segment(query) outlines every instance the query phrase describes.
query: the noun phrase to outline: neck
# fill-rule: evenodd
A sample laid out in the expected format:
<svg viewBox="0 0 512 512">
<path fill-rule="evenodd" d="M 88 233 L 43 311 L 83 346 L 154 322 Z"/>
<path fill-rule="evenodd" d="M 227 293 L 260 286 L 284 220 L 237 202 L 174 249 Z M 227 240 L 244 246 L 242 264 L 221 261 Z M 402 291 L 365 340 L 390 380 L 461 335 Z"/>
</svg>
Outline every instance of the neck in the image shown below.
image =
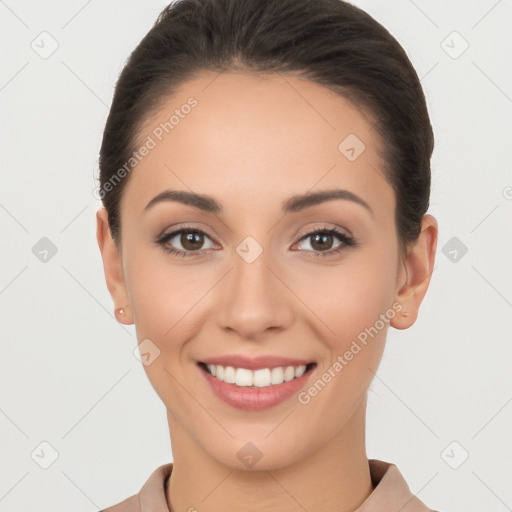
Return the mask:
<svg viewBox="0 0 512 512">
<path fill-rule="evenodd" d="M 173 471 L 167 483 L 166 496 L 170 512 L 196 510 L 211 512 L 258 511 L 264 510 L 286 512 L 305 510 L 309 512 L 356 512 L 373 490 L 365 444 L 366 397 L 360 403 L 347 423 L 335 436 L 303 458 L 288 465 L 270 470 L 257 470 L 245 471 L 222 465 L 209 455 L 169 413 L 168 417 L 173 449 Z"/>
</svg>

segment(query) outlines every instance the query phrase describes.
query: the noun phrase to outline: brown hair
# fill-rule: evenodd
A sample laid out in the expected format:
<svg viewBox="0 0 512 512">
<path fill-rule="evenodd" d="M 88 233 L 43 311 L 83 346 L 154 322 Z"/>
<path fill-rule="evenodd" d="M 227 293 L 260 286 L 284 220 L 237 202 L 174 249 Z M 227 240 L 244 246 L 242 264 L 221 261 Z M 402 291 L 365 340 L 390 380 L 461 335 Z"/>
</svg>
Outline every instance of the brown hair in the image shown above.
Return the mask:
<svg viewBox="0 0 512 512">
<path fill-rule="evenodd" d="M 418 77 L 403 48 L 389 32 L 366 12 L 342 0 L 177 0 L 163 9 L 152 27 L 131 54 L 118 79 L 100 150 L 100 196 L 107 211 L 112 238 L 120 244 L 120 205 L 123 189 L 130 175 L 112 187 L 112 178 L 134 153 L 138 131 L 145 121 L 178 86 L 205 70 L 221 72 L 238 71 L 262 73 L 295 72 L 338 93 L 366 112 L 370 112 L 376 121 L 375 127 L 383 142 L 385 167 L 382 171 L 395 192 L 396 200 L 395 222 L 402 253 L 419 236 L 422 216 L 428 210 L 431 180 L 430 165 L 434 139 L 423 91 Z"/>
</svg>

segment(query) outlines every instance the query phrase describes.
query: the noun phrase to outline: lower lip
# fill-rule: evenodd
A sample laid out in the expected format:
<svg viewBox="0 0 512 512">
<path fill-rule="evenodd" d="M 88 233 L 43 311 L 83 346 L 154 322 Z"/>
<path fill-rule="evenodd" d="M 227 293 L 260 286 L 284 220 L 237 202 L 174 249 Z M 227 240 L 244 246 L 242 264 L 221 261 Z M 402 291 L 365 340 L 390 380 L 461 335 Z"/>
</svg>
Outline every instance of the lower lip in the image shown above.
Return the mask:
<svg viewBox="0 0 512 512">
<path fill-rule="evenodd" d="M 241 387 L 234 384 L 226 383 L 214 377 L 198 364 L 200 372 L 201 372 L 215 394 L 226 403 L 237 408 L 247 410 L 263 410 L 274 406 L 284 401 L 293 395 L 299 392 L 306 382 L 315 367 L 310 368 L 301 376 L 290 381 L 286 381 L 281 384 L 273 385 L 266 387 Z"/>
</svg>

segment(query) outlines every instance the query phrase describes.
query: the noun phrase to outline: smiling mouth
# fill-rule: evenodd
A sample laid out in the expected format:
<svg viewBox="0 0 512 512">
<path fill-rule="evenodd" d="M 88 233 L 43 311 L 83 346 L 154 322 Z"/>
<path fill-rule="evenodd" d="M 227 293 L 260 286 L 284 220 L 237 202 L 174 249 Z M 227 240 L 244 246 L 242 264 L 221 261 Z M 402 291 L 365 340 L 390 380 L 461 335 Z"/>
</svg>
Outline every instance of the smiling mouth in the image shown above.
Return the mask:
<svg viewBox="0 0 512 512">
<path fill-rule="evenodd" d="M 264 368 L 253 370 L 242 368 L 237 368 L 230 366 L 215 365 L 198 362 L 199 367 L 208 374 L 220 381 L 240 387 L 267 388 L 288 382 L 301 377 L 312 370 L 317 364 L 313 362 L 305 365 L 287 366 L 268 368 Z"/>
</svg>

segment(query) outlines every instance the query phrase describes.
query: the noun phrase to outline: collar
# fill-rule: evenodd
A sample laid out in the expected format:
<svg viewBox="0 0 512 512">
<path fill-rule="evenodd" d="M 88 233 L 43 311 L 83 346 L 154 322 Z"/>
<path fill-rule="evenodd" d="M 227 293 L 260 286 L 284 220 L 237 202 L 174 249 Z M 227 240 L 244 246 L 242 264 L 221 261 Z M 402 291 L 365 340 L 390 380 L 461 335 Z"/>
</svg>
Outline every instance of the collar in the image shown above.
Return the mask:
<svg viewBox="0 0 512 512">
<path fill-rule="evenodd" d="M 411 492 L 403 476 L 395 464 L 375 459 L 369 459 L 370 473 L 374 490 L 355 512 L 396 512 L 435 512 L 430 509 Z M 131 504 L 131 506 L 124 508 L 103 510 L 103 512 L 138 512 L 169 512 L 165 497 L 165 488 L 172 471 L 173 463 L 168 463 L 157 468 L 150 476 L 137 495 L 125 501 L 126 505 Z"/>
</svg>

